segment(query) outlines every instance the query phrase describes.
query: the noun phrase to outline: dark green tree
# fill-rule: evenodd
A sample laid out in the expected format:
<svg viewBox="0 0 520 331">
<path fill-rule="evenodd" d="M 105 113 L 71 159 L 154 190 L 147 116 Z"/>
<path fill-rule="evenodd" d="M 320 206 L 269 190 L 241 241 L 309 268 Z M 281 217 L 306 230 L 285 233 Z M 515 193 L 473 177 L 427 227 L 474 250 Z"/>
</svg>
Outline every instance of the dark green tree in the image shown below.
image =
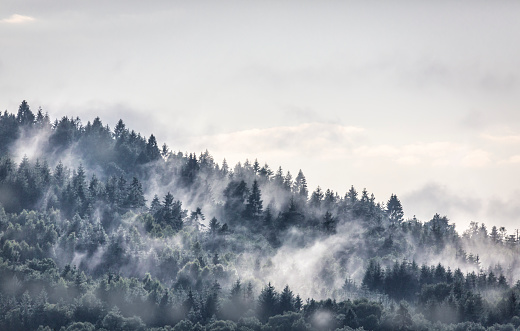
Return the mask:
<svg viewBox="0 0 520 331">
<path fill-rule="evenodd" d="M 404 214 L 402 206 L 400 201 L 395 194 L 391 194 L 391 196 L 387 203 L 386 210 L 388 216 L 390 220 L 393 224 L 398 224 L 402 222 L 403 220 Z"/>
<path fill-rule="evenodd" d="M 260 321 L 267 322 L 268 318 L 275 315 L 277 311 L 278 301 L 278 294 L 273 286 L 269 283 L 268 285 L 263 288 L 258 299 L 258 306 L 257 311 Z"/>
<path fill-rule="evenodd" d="M 250 195 L 248 197 L 245 209 L 244 216 L 250 219 L 257 219 L 261 218 L 263 206 L 262 208 L 261 192 L 257 180 L 254 180 Z"/>
<path fill-rule="evenodd" d="M 35 122 L 35 117 L 28 104 L 25 99 L 23 100 L 19 107 L 17 117 L 17 121 L 22 125 L 31 125 Z"/>
</svg>

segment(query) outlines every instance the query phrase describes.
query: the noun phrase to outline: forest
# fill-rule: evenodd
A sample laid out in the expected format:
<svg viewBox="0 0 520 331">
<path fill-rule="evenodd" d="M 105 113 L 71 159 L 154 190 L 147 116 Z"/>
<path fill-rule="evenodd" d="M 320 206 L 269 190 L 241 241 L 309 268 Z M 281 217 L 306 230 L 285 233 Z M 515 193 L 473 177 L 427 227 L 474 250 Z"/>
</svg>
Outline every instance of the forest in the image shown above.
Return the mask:
<svg viewBox="0 0 520 331">
<path fill-rule="evenodd" d="M 208 151 L 192 153 L 176 151 L 157 141 L 153 134 L 146 138 L 120 121 L 112 129 L 97 117 L 85 124 L 78 116 L 51 120 L 43 109 L 33 111 L 25 99 L 14 114 L 7 111 L 0 114 L 0 313 L 0 330 L 231 330 L 250 331 L 273 330 L 520 330 L 520 240 L 514 230 L 473 222 L 467 229 L 459 230 L 441 211 L 428 220 L 405 219 L 401 202 L 395 194 L 380 201 L 365 189 L 348 188 L 343 192 L 308 187 L 303 171 L 293 174 L 254 159 L 229 165 L 225 159 L 217 163 Z"/>
</svg>

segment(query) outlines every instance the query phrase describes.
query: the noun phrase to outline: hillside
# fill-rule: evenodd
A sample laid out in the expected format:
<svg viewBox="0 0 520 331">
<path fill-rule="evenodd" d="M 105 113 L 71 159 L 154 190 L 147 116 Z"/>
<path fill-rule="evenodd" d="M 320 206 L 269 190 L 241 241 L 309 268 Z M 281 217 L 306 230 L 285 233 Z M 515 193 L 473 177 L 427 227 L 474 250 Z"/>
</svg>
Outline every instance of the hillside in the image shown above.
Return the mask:
<svg viewBox="0 0 520 331">
<path fill-rule="evenodd" d="M 79 118 L 65 117 L 53 121 L 40 109 L 34 113 L 24 100 L 15 115 L 6 111 L 0 117 L 0 308 L 0 329 L 105 330 L 346 330 L 361 328 L 368 330 L 414 329 L 461 330 L 475 329 L 509 330 L 520 327 L 520 245 L 516 234 L 508 235 L 506 229 L 475 223 L 459 233 L 446 215 L 434 214 L 430 220 L 404 219 L 402 203 L 395 194 L 380 202 L 365 189 L 348 188 L 343 192 L 308 187 L 304 172 L 293 173 L 248 159 L 233 166 L 215 161 L 208 151 L 193 153 L 175 152 L 168 146 L 128 128 L 121 119 L 112 130 L 98 117 L 84 124 Z"/>
</svg>

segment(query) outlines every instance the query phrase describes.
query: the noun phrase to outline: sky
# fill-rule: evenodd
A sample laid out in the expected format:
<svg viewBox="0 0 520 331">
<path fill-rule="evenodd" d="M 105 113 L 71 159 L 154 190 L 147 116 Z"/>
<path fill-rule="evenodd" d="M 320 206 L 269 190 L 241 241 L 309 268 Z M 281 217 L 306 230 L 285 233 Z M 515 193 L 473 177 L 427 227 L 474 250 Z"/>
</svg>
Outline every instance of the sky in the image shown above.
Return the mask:
<svg viewBox="0 0 520 331">
<path fill-rule="evenodd" d="M 520 226 L 520 46 L 520 2 L 516 1 L 104 1 L 2 0 L 0 14 L 0 109 L 15 112 L 24 98 L 35 111 L 40 107 L 52 117 L 79 116 L 84 123 L 98 116 L 112 128 L 121 117 L 127 126 L 148 136 L 152 133 L 174 151 L 201 152 L 207 149 L 219 163 L 225 158 L 231 164 L 249 159 L 296 174 L 300 168 L 306 175 L 311 191 L 319 185 L 344 195 L 351 186 L 374 193 L 377 201 L 386 202 L 393 192 L 401 199 L 406 216 L 428 221 L 436 213 L 447 215 L 461 233 L 471 221 L 507 227 L 510 233 Z"/>
</svg>

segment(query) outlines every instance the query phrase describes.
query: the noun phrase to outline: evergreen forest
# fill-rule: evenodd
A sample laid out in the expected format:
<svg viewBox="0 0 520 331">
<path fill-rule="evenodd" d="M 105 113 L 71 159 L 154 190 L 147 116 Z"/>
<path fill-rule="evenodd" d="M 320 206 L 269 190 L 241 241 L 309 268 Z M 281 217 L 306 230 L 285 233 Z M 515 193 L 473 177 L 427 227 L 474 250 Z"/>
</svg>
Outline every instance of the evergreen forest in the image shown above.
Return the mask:
<svg viewBox="0 0 520 331">
<path fill-rule="evenodd" d="M 520 330 L 520 241 L 515 230 L 473 222 L 467 229 L 458 229 L 442 211 L 425 220 L 405 219 L 400 199 L 394 194 L 379 200 L 364 188 L 347 187 L 345 192 L 309 187 L 303 171 L 295 173 L 251 159 L 230 166 L 225 159 L 217 162 L 208 151 L 184 153 L 128 128 L 122 118 L 112 129 L 98 117 L 86 122 L 75 116 L 52 120 L 42 108 L 35 110 L 24 100 L 16 111 L 0 113 L 0 330 L 210 330 L 264 331 L 271 330 Z"/>
</svg>

